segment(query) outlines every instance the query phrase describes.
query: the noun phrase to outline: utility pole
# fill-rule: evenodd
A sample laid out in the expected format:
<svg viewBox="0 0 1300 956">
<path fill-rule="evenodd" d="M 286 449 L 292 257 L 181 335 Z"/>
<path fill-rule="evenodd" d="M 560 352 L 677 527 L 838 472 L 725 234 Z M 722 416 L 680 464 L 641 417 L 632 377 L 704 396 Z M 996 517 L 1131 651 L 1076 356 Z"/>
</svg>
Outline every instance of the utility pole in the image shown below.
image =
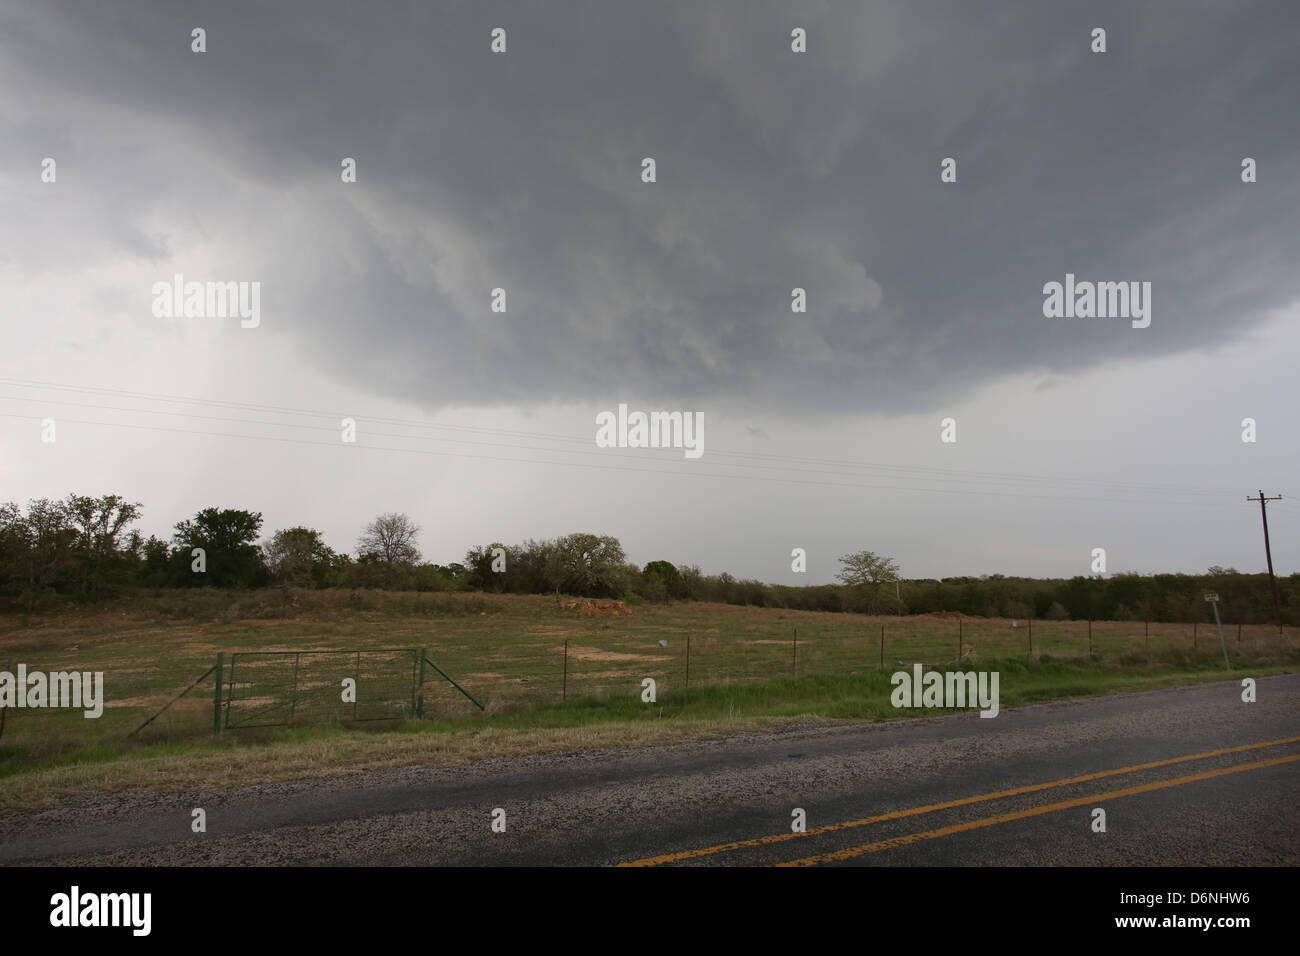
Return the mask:
<svg viewBox="0 0 1300 956">
<path fill-rule="evenodd" d="M 1266 499 L 1261 488 L 1258 499 L 1247 497 L 1246 501 L 1259 501 L 1261 508 L 1267 563 L 1270 578 L 1275 609 L 1275 614 L 1280 634 L 1282 630 L 1282 621 L 1280 611 L 1280 604 L 1275 576 L 1271 559 L 1271 553 L 1267 523 L 1266 504 L 1267 500 L 1281 500 L 1281 495 Z"/>
</svg>

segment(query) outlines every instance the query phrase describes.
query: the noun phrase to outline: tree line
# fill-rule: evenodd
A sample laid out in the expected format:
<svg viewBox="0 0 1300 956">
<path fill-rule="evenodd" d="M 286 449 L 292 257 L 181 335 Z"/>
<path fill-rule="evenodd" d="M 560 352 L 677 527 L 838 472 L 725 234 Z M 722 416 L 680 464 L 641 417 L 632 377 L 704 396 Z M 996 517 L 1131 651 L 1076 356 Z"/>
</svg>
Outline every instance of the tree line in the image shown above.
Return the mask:
<svg viewBox="0 0 1300 956">
<path fill-rule="evenodd" d="M 1217 591 L 1228 622 L 1265 623 L 1275 620 L 1268 576 L 1214 566 L 1200 575 L 1119 573 L 1108 576 L 1043 579 L 989 575 L 935 579 L 903 579 L 894 560 L 866 551 L 842 556 L 836 584 L 801 586 L 776 585 L 656 559 L 641 567 L 628 561 L 618 538 L 584 532 L 510 545 L 499 541 L 469 549 L 463 561 L 444 565 L 424 561 L 415 542 L 420 529 L 406 514 L 381 514 L 363 528 L 351 553 L 333 550 L 317 530 L 301 526 L 276 530 L 263 539 L 261 513 L 211 507 L 177 523 L 169 541 L 131 529 L 142 515 L 142 505 L 117 495 L 70 495 L 63 500 L 33 499 L 24 510 L 12 502 L 0 505 L 0 597 L 8 607 L 32 610 L 45 598 L 97 599 L 139 589 L 202 587 L 377 588 L 399 590 L 550 594 L 656 602 L 691 600 L 803 610 L 896 614 L 958 612 L 974 616 L 1015 618 L 1178 621 L 1213 620 L 1203 593 Z M 1300 624 L 1300 572 L 1278 580 L 1284 624 Z"/>
</svg>

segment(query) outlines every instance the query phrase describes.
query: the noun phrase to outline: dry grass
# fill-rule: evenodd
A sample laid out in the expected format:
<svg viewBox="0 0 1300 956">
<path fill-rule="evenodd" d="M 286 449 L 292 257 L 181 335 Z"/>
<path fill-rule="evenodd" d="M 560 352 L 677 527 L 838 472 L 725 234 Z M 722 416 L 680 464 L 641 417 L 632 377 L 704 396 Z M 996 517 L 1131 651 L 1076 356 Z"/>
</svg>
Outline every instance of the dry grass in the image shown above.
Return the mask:
<svg viewBox="0 0 1300 956">
<path fill-rule="evenodd" d="M 569 701 L 636 701 L 644 678 L 655 678 L 661 700 L 685 687 L 686 643 L 690 644 L 690 687 L 768 687 L 795 674 L 794 633 L 798 633 L 797 674 L 857 681 L 917 662 L 940 666 L 962 660 L 1031 659 L 1027 623 L 943 615 L 881 617 L 704 604 L 640 605 L 614 617 L 592 617 L 545 596 L 360 592 L 255 592 L 243 594 L 198 591 L 163 593 L 114 606 L 69 609 L 49 616 L 0 618 L 0 670 L 21 662 L 34 670 L 91 670 L 105 673 L 105 710 L 97 721 L 71 711 L 9 711 L 0 749 L 0 794 L 35 794 L 33 779 L 60 792 L 66 781 L 108 781 L 104 786 L 127 787 L 176 773 L 193 782 L 262 779 L 263 774 L 345 773 L 396 762 L 462 761 L 486 753 L 504 756 L 586 745 L 635 746 L 681 738 L 682 728 L 610 723 L 612 715 L 600 716 L 610 726 L 500 728 L 498 719 L 558 706 L 566 688 Z M 425 731 L 456 729 L 456 733 L 385 734 L 342 730 L 308 743 L 251 744 L 245 730 L 238 746 L 212 742 L 212 688 L 205 683 L 133 739 L 130 732 L 225 653 L 256 650 L 308 651 L 418 647 L 488 707 L 485 716 L 443 682 L 425 684 Z M 1163 624 L 1099 622 L 1092 626 L 1092 655 L 1100 664 L 1141 672 L 1158 664 L 1212 669 L 1221 652 L 1211 627 Z M 1281 637 L 1273 627 L 1226 628 L 1233 659 L 1261 666 L 1293 661 L 1300 643 L 1296 628 Z M 1087 622 L 1033 622 L 1033 658 L 1086 661 L 1089 648 Z M 140 759 L 140 749 L 192 746 L 209 750 Z M 729 726 L 724 708 L 722 724 L 702 720 L 693 732 L 722 733 Z M 838 698 L 822 698 L 803 712 L 830 714 Z M 466 721 L 477 721 L 478 736 L 459 736 Z M 755 720 L 777 712 L 748 710 Z M 59 760 L 80 765 L 49 768 Z"/>
<path fill-rule="evenodd" d="M 599 749 L 660 746 L 691 740 L 715 738 L 747 730 L 793 722 L 787 719 L 733 718 L 664 724 L 635 724 L 529 730 L 499 729 L 442 734 L 388 735 L 348 732 L 307 742 L 269 743 L 212 753 L 186 753 L 62 767 L 0 779 L 0 814 L 46 809 L 72 796 L 110 793 L 203 791 L 305 779 L 335 778 L 406 766 L 455 766 L 486 759 Z M 815 718 L 801 718 L 798 723 L 820 722 Z"/>
</svg>

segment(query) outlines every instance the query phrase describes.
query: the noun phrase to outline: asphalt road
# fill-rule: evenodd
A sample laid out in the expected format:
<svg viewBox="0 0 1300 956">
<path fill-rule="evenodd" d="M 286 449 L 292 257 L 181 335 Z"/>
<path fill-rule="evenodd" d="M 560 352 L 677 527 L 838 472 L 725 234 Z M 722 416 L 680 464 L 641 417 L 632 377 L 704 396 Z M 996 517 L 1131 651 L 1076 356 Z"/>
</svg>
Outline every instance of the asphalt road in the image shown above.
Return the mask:
<svg viewBox="0 0 1300 956">
<path fill-rule="evenodd" d="M 0 820 L 0 864 L 126 865 L 605 865 L 647 860 L 660 865 L 758 865 L 799 862 L 826 865 L 1296 865 L 1300 857 L 1300 675 L 1259 679 L 1256 703 L 1243 703 L 1238 682 L 1003 710 L 994 720 L 971 712 L 874 724 L 796 729 L 642 750 L 612 750 L 483 761 L 467 767 L 399 769 L 346 777 L 192 794 L 132 794 L 79 798 L 48 811 Z M 195 806 L 207 814 L 207 833 L 190 831 Z M 806 833 L 791 831 L 796 807 L 806 814 Z M 505 832 L 492 830 L 494 808 L 505 810 Z M 1105 832 L 1094 831 L 1095 808 L 1105 810 Z"/>
</svg>

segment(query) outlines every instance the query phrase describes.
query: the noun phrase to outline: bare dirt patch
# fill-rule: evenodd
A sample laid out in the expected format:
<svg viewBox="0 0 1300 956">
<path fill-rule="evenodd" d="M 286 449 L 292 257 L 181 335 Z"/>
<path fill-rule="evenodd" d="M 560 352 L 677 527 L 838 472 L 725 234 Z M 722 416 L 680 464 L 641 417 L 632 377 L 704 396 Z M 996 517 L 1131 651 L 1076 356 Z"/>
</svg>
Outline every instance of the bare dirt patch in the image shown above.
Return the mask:
<svg viewBox="0 0 1300 956">
<path fill-rule="evenodd" d="M 103 704 L 104 708 L 144 708 L 155 710 L 162 708 L 172 698 L 162 695 L 142 696 L 127 698 L 105 700 Z M 191 707 L 195 705 L 201 708 L 211 709 L 212 704 L 210 691 L 206 700 L 201 694 L 197 697 L 180 699 L 172 706 L 177 707 Z"/>
<path fill-rule="evenodd" d="M 604 661 L 608 662 L 623 661 L 661 661 L 673 659 L 671 655 L 660 655 L 642 654 L 608 651 L 603 649 L 578 645 L 570 645 L 568 655 L 580 661 Z M 555 648 L 558 652 L 563 653 L 563 648 Z"/>
<path fill-rule="evenodd" d="M 583 601 L 573 601 L 564 605 L 567 609 L 574 610 L 583 615 L 594 617 L 614 617 L 630 615 L 635 613 L 620 600 L 602 601 L 587 599 Z"/>
</svg>

